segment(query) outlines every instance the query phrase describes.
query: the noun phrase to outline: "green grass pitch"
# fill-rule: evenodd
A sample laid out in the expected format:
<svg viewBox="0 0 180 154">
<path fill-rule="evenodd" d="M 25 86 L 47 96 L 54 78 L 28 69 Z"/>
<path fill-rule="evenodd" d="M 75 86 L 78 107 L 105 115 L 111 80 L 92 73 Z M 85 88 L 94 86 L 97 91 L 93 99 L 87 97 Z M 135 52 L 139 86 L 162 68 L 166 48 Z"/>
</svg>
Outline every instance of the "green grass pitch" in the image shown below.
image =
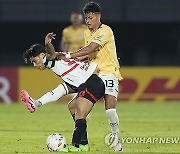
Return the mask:
<svg viewBox="0 0 180 154">
<path fill-rule="evenodd" d="M 28 113 L 24 104 L 22 103 L 17 103 L 10 105 L 0 104 L 0 153 L 39 153 L 49 153 L 45 144 L 46 139 L 50 134 L 55 132 L 62 133 L 66 138 L 68 143 L 70 143 L 74 125 L 68 110 L 66 103 L 50 103 L 40 108 L 33 114 Z M 180 103 L 117 103 L 117 109 L 120 121 L 120 133 L 121 137 L 180 137 Z M 104 103 L 99 103 L 95 105 L 88 122 L 88 131 L 91 150 L 89 154 L 99 153 L 103 154 L 114 153 L 111 149 L 106 146 L 104 142 L 104 138 L 105 134 L 109 133 L 110 129 L 104 109 Z M 160 143 L 123 143 L 124 153 L 156 153 L 180 153 L 180 143 Z"/>
</svg>

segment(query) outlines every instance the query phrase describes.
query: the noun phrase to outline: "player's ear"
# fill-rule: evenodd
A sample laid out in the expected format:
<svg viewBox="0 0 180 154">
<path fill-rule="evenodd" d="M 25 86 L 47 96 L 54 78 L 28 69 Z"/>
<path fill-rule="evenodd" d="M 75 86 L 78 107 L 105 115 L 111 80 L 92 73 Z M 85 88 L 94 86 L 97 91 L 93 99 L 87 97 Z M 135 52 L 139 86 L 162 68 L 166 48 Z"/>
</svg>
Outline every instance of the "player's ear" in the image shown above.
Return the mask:
<svg viewBox="0 0 180 154">
<path fill-rule="evenodd" d="M 100 19 L 101 18 L 101 14 L 100 13 L 96 13 L 96 16 Z"/>
<path fill-rule="evenodd" d="M 45 55 L 45 53 L 40 53 L 40 57 L 44 57 Z"/>
</svg>

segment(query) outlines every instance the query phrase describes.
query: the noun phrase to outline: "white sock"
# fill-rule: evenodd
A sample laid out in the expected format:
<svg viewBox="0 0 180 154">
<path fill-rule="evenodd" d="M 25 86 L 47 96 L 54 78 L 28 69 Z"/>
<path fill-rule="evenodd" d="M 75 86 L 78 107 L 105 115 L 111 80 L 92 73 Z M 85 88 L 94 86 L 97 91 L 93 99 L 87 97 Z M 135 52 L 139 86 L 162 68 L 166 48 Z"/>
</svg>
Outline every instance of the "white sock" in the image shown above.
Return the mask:
<svg viewBox="0 0 180 154">
<path fill-rule="evenodd" d="M 36 100 L 40 103 L 42 104 L 40 105 L 44 105 L 50 102 L 52 102 L 56 101 L 65 95 L 67 95 L 69 92 L 67 87 L 65 83 L 61 84 L 58 86 L 58 87 L 51 91 L 45 94 L 41 97 L 38 99 Z"/>
<path fill-rule="evenodd" d="M 112 108 L 114 109 L 108 109 L 107 108 L 106 113 L 108 117 L 109 122 L 111 129 L 113 135 L 118 135 L 119 131 L 119 120 L 118 116 L 116 112 L 116 109 Z"/>
</svg>

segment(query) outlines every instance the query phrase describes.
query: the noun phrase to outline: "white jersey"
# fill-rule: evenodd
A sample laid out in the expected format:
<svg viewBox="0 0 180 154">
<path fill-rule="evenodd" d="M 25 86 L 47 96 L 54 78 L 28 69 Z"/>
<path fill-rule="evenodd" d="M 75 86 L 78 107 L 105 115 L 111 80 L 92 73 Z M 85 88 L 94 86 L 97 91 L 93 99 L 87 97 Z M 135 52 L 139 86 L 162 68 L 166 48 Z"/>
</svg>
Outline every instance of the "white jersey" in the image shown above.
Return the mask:
<svg viewBox="0 0 180 154">
<path fill-rule="evenodd" d="M 54 73 L 62 78 L 64 82 L 66 82 L 73 86 L 78 87 L 83 83 L 85 83 L 89 77 L 93 74 L 97 66 L 97 64 L 94 64 L 88 65 L 83 62 L 76 61 L 73 59 L 57 60 L 53 59 L 55 60 L 43 60 L 45 61 L 44 63 L 46 67 L 52 69 L 52 70 Z"/>
</svg>

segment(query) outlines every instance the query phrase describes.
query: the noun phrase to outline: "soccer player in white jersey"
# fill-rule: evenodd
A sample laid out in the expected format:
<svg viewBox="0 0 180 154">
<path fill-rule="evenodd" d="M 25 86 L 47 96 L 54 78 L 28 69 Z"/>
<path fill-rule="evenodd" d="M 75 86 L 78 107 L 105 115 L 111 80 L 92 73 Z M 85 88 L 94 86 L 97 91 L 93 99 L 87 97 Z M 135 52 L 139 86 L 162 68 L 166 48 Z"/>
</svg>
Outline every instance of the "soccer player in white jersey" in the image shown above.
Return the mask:
<svg viewBox="0 0 180 154">
<path fill-rule="evenodd" d="M 75 128 L 73 134 L 72 141 L 72 145 L 65 148 L 60 151 L 65 152 L 74 152 L 83 151 L 80 145 L 82 139 L 85 134 L 87 134 L 86 130 L 87 126 L 86 122 L 86 118 L 90 111 L 92 110 L 94 103 L 102 97 L 103 97 L 105 90 L 104 82 L 95 74 L 93 74 L 98 64 L 87 65 L 83 62 L 79 62 L 72 59 L 63 58 L 58 60 L 56 58 L 56 54 L 53 45 L 51 44 L 51 40 L 55 36 L 51 33 L 46 36 L 45 42 L 46 48 L 50 49 L 45 50 L 44 46 L 40 45 L 41 44 L 36 44 L 30 47 L 23 55 L 25 62 L 31 63 L 38 69 L 43 70 L 47 68 L 51 69 L 55 74 L 59 76 L 66 82 L 62 85 L 66 94 L 77 92 L 76 103 Z M 21 97 L 30 112 L 34 111 L 36 107 L 33 99 L 29 96 L 27 92 L 23 90 L 21 93 Z"/>
</svg>

